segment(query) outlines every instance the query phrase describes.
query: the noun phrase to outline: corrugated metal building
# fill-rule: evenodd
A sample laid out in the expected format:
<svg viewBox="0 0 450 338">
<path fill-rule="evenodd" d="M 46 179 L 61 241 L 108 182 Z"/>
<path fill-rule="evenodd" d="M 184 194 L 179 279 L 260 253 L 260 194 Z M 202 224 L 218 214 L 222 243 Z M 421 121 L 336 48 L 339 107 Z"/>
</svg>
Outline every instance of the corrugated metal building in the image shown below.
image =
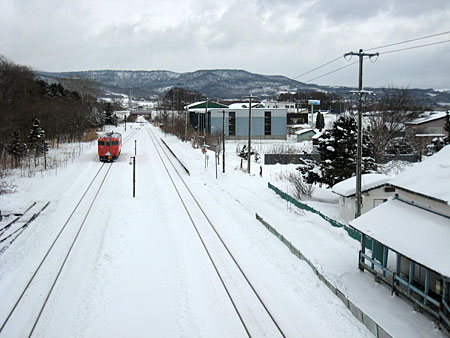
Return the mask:
<svg viewBox="0 0 450 338">
<path fill-rule="evenodd" d="M 248 103 L 227 107 L 214 102 L 209 101 L 207 107 L 204 101 L 203 102 L 188 106 L 187 108 L 190 112 L 191 124 L 194 128 L 212 134 L 222 134 L 223 125 L 227 139 L 248 139 L 249 113 Z M 257 108 L 259 103 L 255 103 L 255 108 L 251 108 L 251 132 L 252 138 L 267 139 L 286 139 L 287 133 L 287 108 Z"/>
</svg>

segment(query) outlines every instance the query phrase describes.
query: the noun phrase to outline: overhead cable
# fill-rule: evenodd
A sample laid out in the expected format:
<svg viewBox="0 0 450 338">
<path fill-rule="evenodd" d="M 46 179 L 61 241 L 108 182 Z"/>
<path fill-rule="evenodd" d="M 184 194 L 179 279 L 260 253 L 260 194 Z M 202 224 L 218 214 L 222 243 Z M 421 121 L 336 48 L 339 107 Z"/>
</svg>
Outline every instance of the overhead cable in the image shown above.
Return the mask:
<svg viewBox="0 0 450 338">
<path fill-rule="evenodd" d="M 367 51 L 377 49 L 381 49 L 393 46 L 407 43 L 421 40 L 443 35 L 450 34 L 450 31 L 446 31 L 444 32 L 438 33 L 426 36 L 394 43 L 377 47 L 366 49 L 364 50 Z M 416 46 L 409 47 L 391 51 L 383 52 L 378 53 L 381 54 L 387 54 L 405 50 L 418 48 L 422 47 L 435 45 L 445 43 L 450 41 L 450 40 L 445 40 L 438 42 Z M 319 66 L 311 70 L 292 78 L 294 80 L 313 72 L 341 59 L 342 55 L 334 59 Z M 351 64 L 345 66 L 332 71 L 325 74 L 305 82 L 309 82 L 333 73 L 338 71 L 351 65 Z"/>
<path fill-rule="evenodd" d="M 388 54 L 401 51 L 413 49 L 424 47 L 446 43 L 450 42 L 450 40 L 443 40 L 445 41 L 441 41 L 433 43 L 426 44 L 415 46 L 407 47 L 400 49 L 383 52 L 378 53 L 381 54 Z"/>
<path fill-rule="evenodd" d="M 296 79 L 303 76 L 308 74 L 314 71 L 324 67 L 332 63 L 341 59 L 341 56 L 338 57 L 326 63 L 311 70 L 307 72 L 301 74 L 295 77 L 292 78 L 295 79 Z"/>
<path fill-rule="evenodd" d="M 384 52 L 380 52 L 379 55 L 391 54 L 392 53 L 408 50 L 425 47 L 441 44 L 450 42 L 450 40 L 442 40 L 444 41 L 440 41 L 432 43 L 415 46 L 407 47 L 395 50 L 388 51 Z M 358 62 L 359 61 L 357 61 L 347 65 L 334 70 L 322 75 L 309 80 L 304 83 L 308 83 L 315 80 L 326 76 L 331 74 L 348 67 Z"/>
<path fill-rule="evenodd" d="M 304 82 L 307 83 L 308 83 L 315 80 L 326 76 L 343 69 L 351 66 L 359 62 L 359 60 L 358 60 L 339 68 L 322 75 L 314 78 Z"/>
<path fill-rule="evenodd" d="M 367 49 L 364 50 L 367 51 L 368 51 L 376 49 L 381 49 L 393 46 L 407 43 L 421 40 L 429 38 L 447 34 L 450 34 L 450 31 L 446 31 L 446 32 L 439 33 L 422 37 L 408 40 L 403 41 L 386 45 L 381 46 Z"/>
</svg>

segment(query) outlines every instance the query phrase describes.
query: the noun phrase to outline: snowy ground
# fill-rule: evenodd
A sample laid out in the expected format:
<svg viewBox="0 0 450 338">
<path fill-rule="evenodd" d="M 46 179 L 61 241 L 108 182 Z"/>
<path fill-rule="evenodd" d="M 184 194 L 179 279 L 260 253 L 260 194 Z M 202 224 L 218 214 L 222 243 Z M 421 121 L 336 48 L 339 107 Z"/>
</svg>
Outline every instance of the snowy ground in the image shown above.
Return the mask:
<svg viewBox="0 0 450 338">
<path fill-rule="evenodd" d="M 124 146 L 119 160 L 114 164 L 69 256 L 33 334 L 38 337 L 181 337 L 242 337 L 246 335 L 171 184 L 147 132 L 149 128 L 162 137 L 155 127 L 129 124 L 124 136 L 134 134 Z M 263 177 L 259 177 L 259 165 L 254 163 L 251 177 L 239 169 L 239 159 L 232 144 L 227 145 L 226 174 L 219 169 L 217 180 L 212 152 L 206 169 L 203 153 L 167 135 L 165 139 L 192 172 L 185 179 L 227 244 L 285 332 L 290 337 L 369 337 L 370 333 L 317 278 L 306 263 L 299 260 L 255 219 L 255 211 L 284 234 L 315 263 L 329 279 L 346 292 L 347 296 L 395 337 L 441 337 L 440 333 L 424 315 L 414 312 L 411 304 L 391 295 L 386 287 L 376 284 L 368 273 L 359 273 L 356 267 L 358 243 L 352 240 L 340 229 L 332 228 L 317 216 L 288 210 L 286 203 L 266 187 L 269 180 L 283 189 L 275 174 L 281 167 L 263 167 Z M 0 196 L 1 210 L 22 211 L 34 201 L 51 202 L 47 208 L 0 257 L 0 324 L 4 322 L 9 312 L 89 183 L 101 165 L 98 161 L 95 144 L 84 148 L 80 156 L 63 168 L 42 173 L 32 178 L 16 177 L 17 193 Z M 81 216 L 74 215 L 75 221 L 67 227 L 40 274 L 1 332 L 0 337 L 19 337 L 28 335 L 60 264 L 81 220 Z M 132 198 L 132 169 L 128 162 L 134 151 L 133 139 L 137 141 L 136 198 Z M 329 196 L 323 192 L 321 204 L 332 213 L 334 208 Z M 270 336 L 262 328 L 256 336 Z"/>
</svg>

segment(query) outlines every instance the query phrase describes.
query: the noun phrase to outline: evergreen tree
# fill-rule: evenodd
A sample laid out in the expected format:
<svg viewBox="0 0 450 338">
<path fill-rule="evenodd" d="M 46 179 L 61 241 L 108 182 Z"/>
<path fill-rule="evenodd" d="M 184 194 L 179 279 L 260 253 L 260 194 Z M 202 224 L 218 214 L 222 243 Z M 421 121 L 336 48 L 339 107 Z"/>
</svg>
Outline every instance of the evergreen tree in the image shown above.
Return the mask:
<svg viewBox="0 0 450 338">
<path fill-rule="evenodd" d="M 316 128 L 320 131 L 325 127 L 325 123 L 323 114 L 320 112 L 319 111 L 316 117 Z"/>
<path fill-rule="evenodd" d="M 321 186 L 322 178 L 322 173 L 320 168 L 317 163 L 317 162 L 312 159 L 300 159 L 300 166 L 295 169 L 299 171 L 300 171 L 301 174 L 304 182 L 308 184 L 310 184 L 319 183 Z"/>
<path fill-rule="evenodd" d="M 117 118 L 115 114 L 114 115 L 114 110 L 113 105 L 109 102 L 107 102 L 105 108 L 105 124 L 116 125 L 117 123 Z"/>
<path fill-rule="evenodd" d="M 303 173 L 306 183 L 315 183 L 326 184 L 330 187 L 339 182 L 355 175 L 356 169 L 357 141 L 357 125 L 355 120 L 352 116 L 344 115 L 339 118 L 334 124 L 332 130 L 325 131 L 319 140 L 319 145 L 318 149 L 321 157 L 320 163 L 318 163 L 318 169 L 311 170 L 311 163 L 305 164 L 306 170 L 299 169 Z M 363 136 L 362 155 L 362 164 L 361 169 L 362 173 L 367 173 L 376 168 L 373 156 L 373 146 L 371 141 L 368 136 Z"/>
<path fill-rule="evenodd" d="M 38 157 L 43 154 L 47 152 L 47 148 L 45 140 L 45 131 L 41 128 L 40 124 L 40 120 L 38 118 L 34 118 L 33 122 L 32 127 L 28 136 L 28 145 L 30 150 L 34 151 L 35 162 Z"/>
<path fill-rule="evenodd" d="M 14 166 L 19 166 L 22 158 L 26 155 L 27 150 L 27 146 L 25 142 L 24 143 L 22 139 L 19 132 L 15 131 L 12 135 L 10 140 L 6 145 L 6 149 L 7 153 L 13 157 L 14 161 Z"/>
<path fill-rule="evenodd" d="M 450 122 L 449 111 L 447 111 L 446 114 L 446 122 L 444 126 L 444 130 L 447 132 L 447 136 L 444 139 L 444 144 L 446 145 L 450 144 Z"/>
</svg>

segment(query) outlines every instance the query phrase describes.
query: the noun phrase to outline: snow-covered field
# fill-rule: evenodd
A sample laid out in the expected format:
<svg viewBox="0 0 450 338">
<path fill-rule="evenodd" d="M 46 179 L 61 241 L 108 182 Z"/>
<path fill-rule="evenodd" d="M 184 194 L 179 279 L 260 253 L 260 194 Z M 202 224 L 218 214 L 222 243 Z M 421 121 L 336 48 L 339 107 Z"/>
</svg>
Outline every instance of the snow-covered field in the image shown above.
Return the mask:
<svg viewBox="0 0 450 338">
<path fill-rule="evenodd" d="M 165 140 L 190 170 L 191 176 L 184 175 L 185 180 L 279 324 L 287 337 L 371 337 L 370 333 L 318 279 L 305 262 L 299 260 L 255 219 L 255 211 L 287 237 L 337 286 L 356 304 L 395 337 L 442 337 L 430 319 L 414 311 L 411 304 L 390 295 L 389 289 L 374 282 L 372 276 L 357 269 L 358 243 L 348 237 L 342 229 L 332 228 L 318 216 L 295 210 L 266 187 L 269 180 L 284 191 L 288 183 L 278 180 L 280 170 L 292 170 L 294 166 L 263 166 L 263 177 L 259 176 L 260 164 L 252 163 L 252 176 L 239 169 L 240 158 L 235 155 L 235 143 L 227 144 L 226 174 L 215 168 L 214 155 L 210 153 L 206 169 L 204 154 L 171 136 L 166 136 L 150 125 L 128 124 L 124 136 L 130 135 L 118 161 L 114 163 L 69 255 L 33 333 L 37 337 L 242 337 L 246 334 L 220 281 L 172 185 L 150 137 L 149 129 Z M 35 201 L 51 203 L 0 256 L 0 324 L 4 323 L 15 303 L 100 166 L 93 142 L 82 149 L 80 156 L 62 168 L 41 173 L 32 178 L 13 176 L 17 191 L 13 194 L 0 196 L 0 209 L 19 213 Z M 28 335 L 35 322 L 53 280 L 83 219 L 75 213 L 39 273 L 0 333 L 0 337 L 20 337 Z M 250 302 L 245 304 L 254 331 L 252 336 L 272 336 Z M 320 201 L 310 202 L 328 214 L 335 214 L 336 206 L 327 191 L 317 191 L 316 196 Z M 132 168 L 128 162 L 134 154 L 133 140 L 137 140 L 136 173 L 136 198 L 132 198 Z M 234 284 L 234 298 L 247 291 Z M 7 218 L 0 223 L 0 228 L 8 222 Z"/>
</svg>

